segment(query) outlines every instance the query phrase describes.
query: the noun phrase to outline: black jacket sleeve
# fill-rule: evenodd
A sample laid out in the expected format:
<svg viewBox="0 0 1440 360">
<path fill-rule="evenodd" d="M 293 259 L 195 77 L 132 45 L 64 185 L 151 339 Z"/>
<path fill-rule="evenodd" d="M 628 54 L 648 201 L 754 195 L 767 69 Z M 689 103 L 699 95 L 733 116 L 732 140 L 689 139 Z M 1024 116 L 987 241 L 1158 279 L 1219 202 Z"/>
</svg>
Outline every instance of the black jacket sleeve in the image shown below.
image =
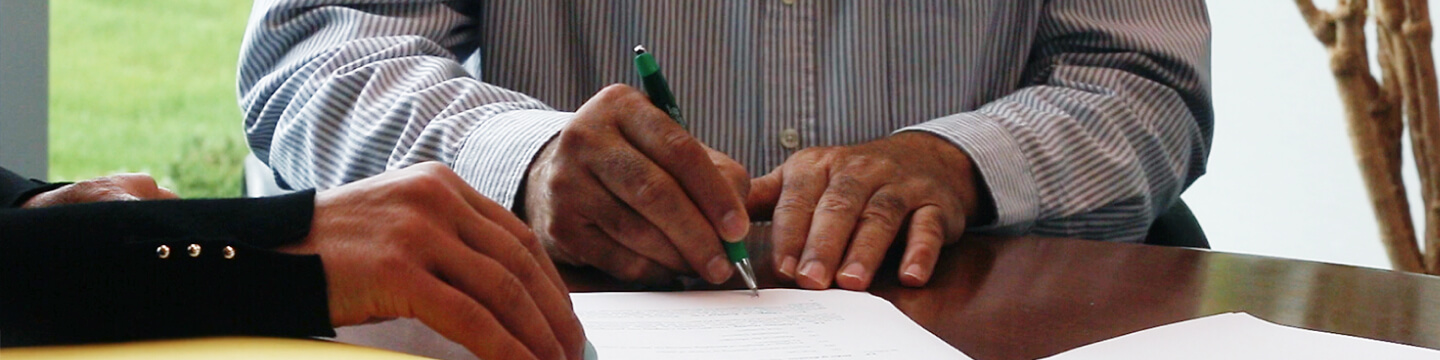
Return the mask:
<svg viewBox="0 0 1440 360">
<path fill-rule="evenodd" d="M 11 207 L 17 207 L 24 202 L 36 194 L 63 186 L 69 183 L 47 183 L 36 180 L 24 178 L 4 168 L 0 168 L 0 208 Z"/>
<path fill-rule="evenodd" d="M 319 256 L 297 256 L 267 250 L 299 241 L 307 235 L 313 212 L 313 190 L 274 198 L 105 202 L 25 210 L 0 207 L 0 258 L 5 266 L 0 273 L 0 345 L 9 346 L 126 340 L 203 335 L 333 336 L 328 309 L 325 277 Z M 192 244 L 199 250 L 197 255 L 187 250 Z"/>
</svg>

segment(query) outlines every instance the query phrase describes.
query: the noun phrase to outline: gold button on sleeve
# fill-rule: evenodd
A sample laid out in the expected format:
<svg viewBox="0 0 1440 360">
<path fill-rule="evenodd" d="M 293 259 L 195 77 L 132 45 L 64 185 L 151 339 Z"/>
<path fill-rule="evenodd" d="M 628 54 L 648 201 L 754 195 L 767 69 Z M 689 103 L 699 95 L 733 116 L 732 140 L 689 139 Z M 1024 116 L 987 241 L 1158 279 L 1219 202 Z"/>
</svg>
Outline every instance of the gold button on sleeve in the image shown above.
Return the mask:
<svg viewBox="0 0 1440 360">
<path fill-rule="evenodd" d="M 202 250 L 200 245 L 196 244 L 191 244 L 187 247 L 188 255 L 191 257 L 198 257 Z"/>
</svg>

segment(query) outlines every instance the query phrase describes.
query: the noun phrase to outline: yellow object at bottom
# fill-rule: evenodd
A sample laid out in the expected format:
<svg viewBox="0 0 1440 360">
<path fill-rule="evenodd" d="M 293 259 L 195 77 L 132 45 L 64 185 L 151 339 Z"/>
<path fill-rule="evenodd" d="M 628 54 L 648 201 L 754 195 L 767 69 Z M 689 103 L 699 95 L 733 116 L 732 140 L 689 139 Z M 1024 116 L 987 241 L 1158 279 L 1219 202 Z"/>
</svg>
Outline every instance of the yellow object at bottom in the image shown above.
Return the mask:
<svg viewBox="0 0 1440 360">
<path fill-rule="evenodd" d="M 140 359 L 152 360 L 173 359 L 302 359 L 308 360 L 325 359 L 354 359 L 358 360 L 377 359 L 425 359 L 417 356 L 385 350 L 320 340 L 250 337 L 215 337 L 188 339 L 96 344 L 10 348 L 0 350 L 0 358 L 7 360 L 43 359 L 49 360 L 64 359 Z"/>
</svg>

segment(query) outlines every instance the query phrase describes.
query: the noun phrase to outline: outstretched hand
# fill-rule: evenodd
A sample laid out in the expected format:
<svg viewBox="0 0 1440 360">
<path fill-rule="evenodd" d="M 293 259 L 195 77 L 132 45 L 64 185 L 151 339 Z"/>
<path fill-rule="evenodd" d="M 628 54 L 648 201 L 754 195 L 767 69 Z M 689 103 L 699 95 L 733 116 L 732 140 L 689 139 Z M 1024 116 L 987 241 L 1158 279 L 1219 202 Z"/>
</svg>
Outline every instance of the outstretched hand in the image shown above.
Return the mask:
<svg viewBox="0 0 1440 360">
<path fill-rule="evenodd" d="M 967 155 L 947 141 L 927 133 L 906 132 L 855 146 L 811 148 L 800 151 L 771 173 L 753 180 L 746 207 L 759 218 L 773 211 L 772 238 L 777 275 L 784 279 L 794 279 L 802 288 L 821 289 L 830 287 L 832 280 L 842 288 L 856 290 L 867 289 L 887 251 L 906 227 L 905 249 L 898 272 L 902 285 L 923 286 L 930 278 L 942 246 L 958 240 L 965 228 L 967 215 L 974 216 L 979 210 L 979 179 Z"/>
<path fill-rule="evenodd" d="M 423 163 L 317 193 L 312 231 L 302 243 L 279 249 L 285 253 L 320 254 L 328 285 L 330 317 L 334 326 L 354 325 L 395 317 L 415 318 L 484 359 L 578 359 L 582 356 L 584 336 L 558 272 L 525 224 L 507 210 L 473 190 L 448 168 L 438 163 Z"/>
</svg>

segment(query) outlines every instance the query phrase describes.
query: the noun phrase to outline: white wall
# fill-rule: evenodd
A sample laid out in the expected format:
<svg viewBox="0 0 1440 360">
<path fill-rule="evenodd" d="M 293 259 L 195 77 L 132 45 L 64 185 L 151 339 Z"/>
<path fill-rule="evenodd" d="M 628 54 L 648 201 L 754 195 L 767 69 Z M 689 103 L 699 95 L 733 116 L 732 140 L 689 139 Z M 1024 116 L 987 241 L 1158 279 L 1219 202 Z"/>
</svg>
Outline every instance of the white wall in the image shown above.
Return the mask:
<svg viewBox="0 0 1440 360">
<path fill-rule="evenodd" d="M 1291 1 L 1208 0 L 1213 28 L 1213 90 L 1216 113 L 1216 127 L 1208 173 L 1183 195 L 1203 225 L 1215 250 L 1266 255 L 1381 268 L 1391 268 L 1379 239 L 1378 232 L 1351 149 L 1335 85 L 1328 70 L 1327 54 L 1307 29 Z M 1418 181 L 1406 149 L 1412 206 L 1418 212 Z M 1317 4 L 1329 9 L 1333 1 L 1319 0 Z"/>
</svg>

